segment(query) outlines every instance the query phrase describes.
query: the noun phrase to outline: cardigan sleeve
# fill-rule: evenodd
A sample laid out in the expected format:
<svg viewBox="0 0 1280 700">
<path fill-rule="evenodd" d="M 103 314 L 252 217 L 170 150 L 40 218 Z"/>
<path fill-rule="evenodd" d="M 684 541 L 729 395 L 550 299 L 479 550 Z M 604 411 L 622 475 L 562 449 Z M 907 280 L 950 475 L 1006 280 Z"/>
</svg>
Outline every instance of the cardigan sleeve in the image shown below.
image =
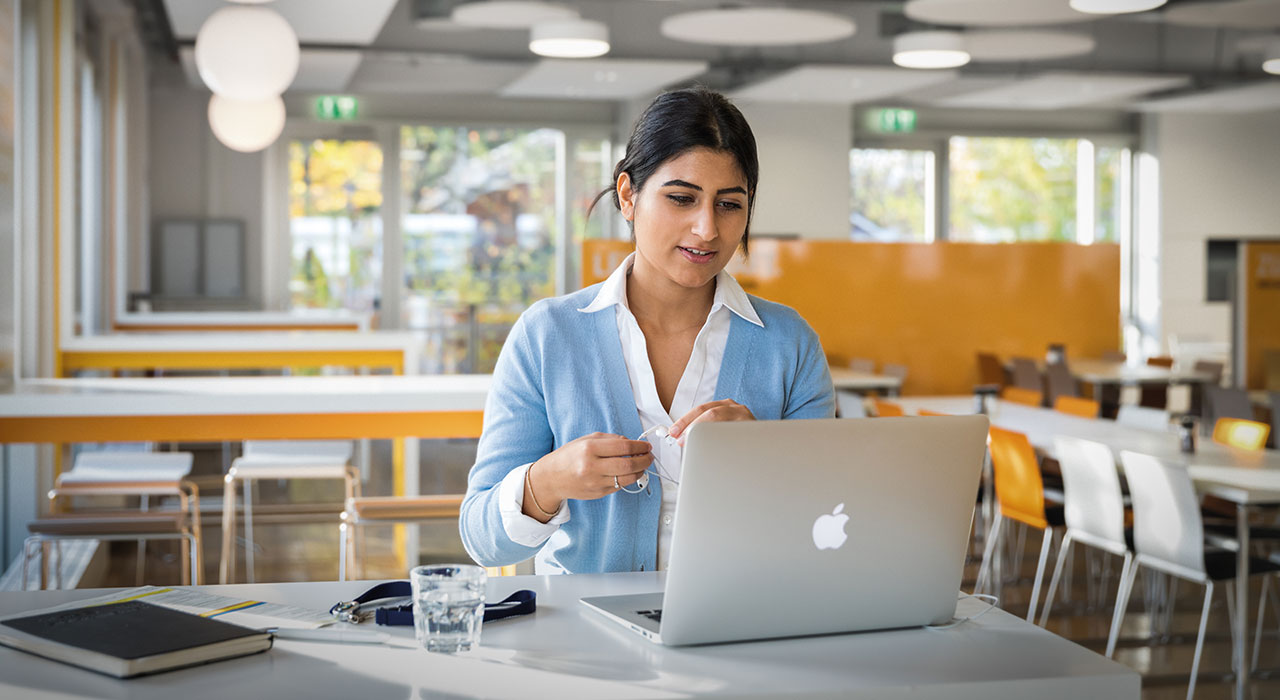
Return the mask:
<svg viewBox="0 0 1280 700">
<path fill-rule="evenodd" d="M 797 333 L 799 337 L 798 362 L 793 382 L 787 390 L 787 399 L 782 415 L 783 419 L 835 418 L 835 393 L 826 358 L 818 336 L 809 325 L 797 317 L 800 327 Z"/>
<path fill-rule="evenodd" d="M 459 526 L 462 542 L 472 558 L 483 566 L 504 566 L 520 562 L 536 554 L 541 547 L 529 547 L 513 541 L 505 531 L 500 510 L 499 485 L 512 470 L 535 461 L 554 450 L 554 437 L 548 418 L 542 383 L 541 354 L 535 351 L 529 332 L 530 316 L 536 317 L 536 306 L 523 314 L 513 327 L 498 358 L 485 406 L 482 434 L 478 444 L 476 461 L 469 474 L 467 491 L 460 510 Z"/>
</svg>

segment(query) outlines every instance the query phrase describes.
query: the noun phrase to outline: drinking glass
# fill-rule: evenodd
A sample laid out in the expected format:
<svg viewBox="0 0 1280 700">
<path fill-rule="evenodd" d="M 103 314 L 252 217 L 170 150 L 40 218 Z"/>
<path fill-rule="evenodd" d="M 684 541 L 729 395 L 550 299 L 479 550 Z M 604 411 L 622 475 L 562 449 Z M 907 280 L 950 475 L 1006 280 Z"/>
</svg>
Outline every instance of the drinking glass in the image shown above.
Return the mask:
<svg viewBox="0 0 1280 700">
<path fill-rule="evenodd" d="M 479 566 L 460 564 L 444 564 L 414 567 L 410 572 L 416 638 L 428 651 L 446 653 L 466 651 L 479 644 L 483 618 L 487 575 L 485 569 Z"/>
</svg>

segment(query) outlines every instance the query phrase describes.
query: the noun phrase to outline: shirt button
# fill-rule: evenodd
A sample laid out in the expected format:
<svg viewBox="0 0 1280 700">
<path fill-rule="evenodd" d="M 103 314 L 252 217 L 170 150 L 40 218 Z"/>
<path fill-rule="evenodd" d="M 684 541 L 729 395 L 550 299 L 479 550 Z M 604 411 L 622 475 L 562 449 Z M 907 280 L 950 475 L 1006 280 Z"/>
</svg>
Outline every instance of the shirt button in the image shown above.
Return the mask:
<svg viewBox="0 0 1280 700">
<path fill-rule="evenodd" d="M 672 516 L 670 515 L 664 515 L 662 519 L 664 525 L 670 525 L 672 522 Z"/>
</svg>

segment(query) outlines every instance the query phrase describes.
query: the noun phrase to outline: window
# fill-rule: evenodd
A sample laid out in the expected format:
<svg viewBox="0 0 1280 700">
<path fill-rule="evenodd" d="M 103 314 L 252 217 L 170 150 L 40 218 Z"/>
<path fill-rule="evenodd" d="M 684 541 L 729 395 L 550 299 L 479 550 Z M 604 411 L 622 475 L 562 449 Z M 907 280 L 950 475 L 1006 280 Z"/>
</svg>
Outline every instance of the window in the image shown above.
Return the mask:
<svg viewBox="0 0 1280 700">
<path fill-rule="evenodd" d="M 1076 143 L 1071 139 L 1027 138 L 978 138 L 959 136 L 950 138 L 950 240 L 985 242 L 1025 241 L 1074 241 L 1076 237 Z"/>
<path fill-rule="evenodd" d="M 855 148 L 850 151 L 850 171 L 852 190 L 851 213 L 851 238 L 855 240 L 878 241 L 908 241 L 929 242 L 934 238 L 933 221 L 934 155 L 933 151 L 868 148 L 864 149 Z"/>
<path fill-rule="evenodd" d="M 955 136 L 950 139 L 950 240 L 981 242 L 1052 241 L 1088 243 L 1120 241 L 1128 214 L 1127 189 L 1130 150 L 1122 146 L 1098 145 L 1087 139 L 976 137 Z"/>
<path fill-rule="evenodd" d="M 376 141 L 317 139 L 289 142 L 291 265 L 290 294 L 293 308 L 341 308 L 367 312 L 376 309 L 381 280 L 382 250 L 380 209 L 382 205 L 381 179 L 382 153 Z"/>
<path fill-rule="evenodd" d="M 404 200 L 404 291 L 405 327 L 425 334 L 425 372 L 490 372 L 512 323 L 529 304 L 555 293 L 556 185 L 565 136 L 555 129 L 482 128 L 412 126 L 401 128 L 401 176 Z"/>
</svg>

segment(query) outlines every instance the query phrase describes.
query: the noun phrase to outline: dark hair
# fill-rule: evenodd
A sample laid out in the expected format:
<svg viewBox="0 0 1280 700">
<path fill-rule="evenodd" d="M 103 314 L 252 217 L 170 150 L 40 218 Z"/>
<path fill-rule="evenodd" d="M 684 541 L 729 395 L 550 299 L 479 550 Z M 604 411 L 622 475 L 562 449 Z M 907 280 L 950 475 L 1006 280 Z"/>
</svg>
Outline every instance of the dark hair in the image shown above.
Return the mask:
<svg viewBox="0 0 1280 700">
<path fill-rule="evenodd" d="M 601 198 L 610 193 L 615 208 L 621 209 L 616 183 L 622 173 L 627 173 L 636 192 L 640 191 L 654 171 L 667 161 L 695 148 L 707 148 L 732 155 L 746 179 L 748 195 L 748 224 L 741 243 L 743 253 L 747 252 L 749 228 L 759 174 L 759 166 L 754 136 L 743 114 L 723 95 L 701 86 L 665 92 L 655 98 L 636 121 L 623 158 L 616 166 L 613 175 L 614 184 L 597 195 L 588 211 L 588 217 Z"/>
</svg>

